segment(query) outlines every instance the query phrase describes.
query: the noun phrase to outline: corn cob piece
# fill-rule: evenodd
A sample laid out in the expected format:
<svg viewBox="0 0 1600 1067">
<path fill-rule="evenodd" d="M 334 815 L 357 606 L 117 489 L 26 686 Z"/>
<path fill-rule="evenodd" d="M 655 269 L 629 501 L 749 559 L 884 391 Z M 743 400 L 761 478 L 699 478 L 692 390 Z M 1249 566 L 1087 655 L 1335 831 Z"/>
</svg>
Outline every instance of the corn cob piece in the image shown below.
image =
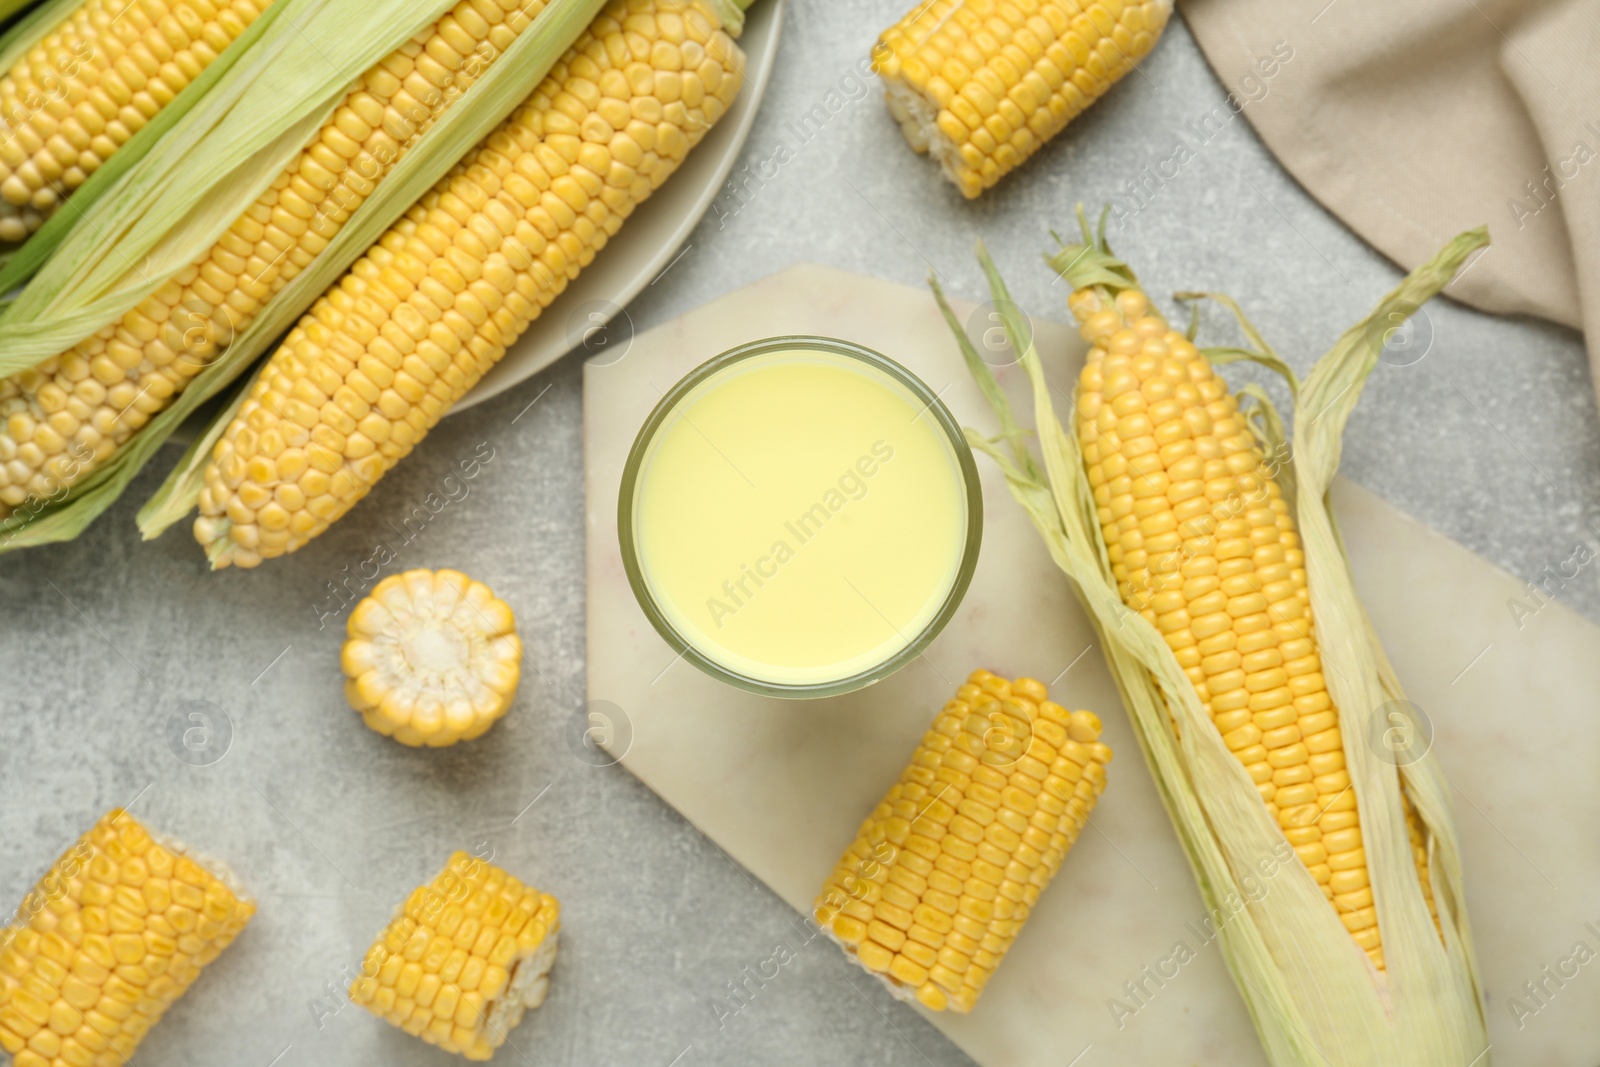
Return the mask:
<svg viewBox="0 0 1600 1067">
<path fill-rule="evenodd" d="M 731 104 L 742 82 L 743 56 L 704 0 L 612 0 L 523 106 L 418 204 L 310 310 L 268 363 L 212 453 L 193 531 L 215 567 L 251 565 L 298 549 L 347 512 L 467 392 L 606 243 L 632 211 L 668 177 Z"/>
<path fill-rule="evenodd" d="M 146 1033 L 243 929 L 255 911 L 254 903 L 233 886 L 227 872 L 210 870 L 175 846 L 159 841 L 124 811 L 112 810 L 53 866 L 26 899 L 15 926 L 0 932 L 0 1048 L 11 1055 L 14 1067 L 123 1067 Z"/>
<path fill-rule="evenodd" d="M 341 659 L 347 700 L 370 728 L 409 746 L 443 747 L 481 736 L 508 711 L 519 685 L 522 648 L 511 609 L 485 586 L 458 571 L 417 569 L 385 578 L 351 613 Z"/>
<path fill-rule="evenodd" d="M 412 145 L 452 105 L 543 9 L 546 0 L 463 0 L 447 15 L 365 73 L 312 141 L 200 261 L 179 274 L 125 316 L 62 355 L 0 382 L 0 518 L 31 499 L 44 501 L 87 475 L 176 397 L 330 241 Z"/>
<path fill-rule="evenodd" d="M 1380 970 L 1384 963 L 1355 794 L 1345 765 L 1339 713 L 1329 697 L 1314 631 L 1304 558 L 1292 512 L 1275 479 L 1276 463 L 1264 456 L 1226 383 L 1185 334 L 1172 329 L 1132 280 L 1131 272 L 1103 251 L 1076 245 L 1061 252 L 1054 265 L 1078 264 L 1101 280 L 1121 273 L 1128 285 L 1095 284 L 1075 290 L 1068 303 L 1091 347 L 1077 390 L 1077 431 L 1108 555 L 1123 601 L 1161 631 L 1227 746 L 1256 783 L 1261 798 L 1359 946 Z M 1414 852 L 1430 909 L 1433 903 L 1420 829 L 1407 806 Z"/>
<path fill-rule="evenodd" d="M 432 882 L 415 890 L 365 956 L 361 975 L 349 987 L 351 1000 L 404 1031 L 442 1049 L 475 1061 L 489 1061 L 529 1009 L 539 1008 L 546 996 L 558 946 L 559 904 L 555 898 L 527 886 L 501 870 L 459 851 Z"/>
<path fill-rule="evenodd" d="M 855 962 L 884 981 L 895 996 L 938 1010 L 970 1011 L 1086 822 L 1104 786 L 1112 751 L 1099 741 L 1101 723 L 1090 711 L 1069 712 L 1049 699 L 1045 685 L 1028 677 L 1009 681 L 981 669 L 973 673 L 935 720 L 899 781 L 868 818 L 824 886 L 814 906 L 815 919 Z"/>
<path fill-rule="evenodd" d="M 1042 0 L 1018 5 L 1003 0 L 925 0 L 880 37 L 873 54 L 891 112 L 913 150 L 931 154 L 967 199 L 975 198 L 1024 161 L 1104 93 L 1153 48 L 1170 15 L 1171 0 Z"/>
<path fill-rule="evenodd" d="M 70 194 L 207 67 L 268 5 L 270 0 L 87 0 L 0 77 L 0 242 L 21 242 L 33 233 Z"/>
</svg>

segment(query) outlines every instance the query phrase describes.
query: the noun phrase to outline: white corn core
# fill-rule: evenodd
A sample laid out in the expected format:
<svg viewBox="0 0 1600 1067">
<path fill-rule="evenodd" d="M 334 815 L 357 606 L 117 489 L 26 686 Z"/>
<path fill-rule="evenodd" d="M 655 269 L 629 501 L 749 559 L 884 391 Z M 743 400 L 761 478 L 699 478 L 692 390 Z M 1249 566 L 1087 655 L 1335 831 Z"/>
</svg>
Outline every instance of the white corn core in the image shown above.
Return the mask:
<svg viewBox="0 0 1600 1067">
<path fill-rule="evenodd" d="M 906 141 L 917 153 L 930 153 L 951 180 L 956 180 L 959 163 L 956 146 L 937 126 L 939 109 L 933 101 L 897 78 L 884 77 L 887 108 L 899 124 Z"/>
<path fill-rule="evenodd" d="M 539 1008 L 547 996 L 549 985 L 549 976 L 557 956 L 559 931 L 551 931 L 534 951 L 512 962 L 507 989 L 503 997 L 489 1006 L 486 1024 L 492 1033 L 507 1034 L 520 1023 L 526 1011 Z"/>
</svg>

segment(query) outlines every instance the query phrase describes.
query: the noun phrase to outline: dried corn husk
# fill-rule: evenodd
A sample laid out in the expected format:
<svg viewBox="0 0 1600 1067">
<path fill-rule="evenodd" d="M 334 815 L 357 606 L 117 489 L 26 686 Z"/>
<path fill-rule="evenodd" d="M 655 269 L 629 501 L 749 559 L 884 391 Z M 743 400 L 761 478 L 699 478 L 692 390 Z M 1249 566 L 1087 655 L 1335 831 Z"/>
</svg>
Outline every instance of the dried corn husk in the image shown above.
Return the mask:
<svg viewBox="0 0 1600 1067">
<path fill-rule="evenodd" d="M 1356 793 L 1384 944 L 1387 972 L 1377 972 L 1352 941 L 1303 865 L 1286 863 L 1267 892 L 1220 929 L 1219 944 L 1271 1063 L 1280 1067 L 1461 1067 L 1488 1063 L 1483 1001 L 1464 904 L 1459 848 L 1445 778 L 1432 752 L 1403 767 L 1382 759 L 1366 745 L 1369 722 L 1381 705 L 1404 695 L 1356 595 L 1327 491 L 1339 461 L 1342 430 L 1381 351 L 1384 329 L 1402 321 L 1447 284 L 1468 255 L 1488 242 L 1481 228 L 1458 237 L 1385 297 L 1369 317 L 1345 333 L 1295 389 L 1292 477 L 1284 487 L 1299 520 L 1318 639 L 1332 696 L 1342 715 L 1345 758 Z M 1030 453 L 1024 428 L 934 283 L 937 296 L 972 372 L 999 416 L 1001 433 L 993 439 L 968 429 L 968 441 L 995 461 L 1091 617 L 1157 786 L 1208 907 L 1249 900 L 1240 879 L 1284 840 L 1251 781 L 1202 710 L 1197 694 L 1156 629 L 1124 605 L 1113 580 L 1076 434 L 1065 430 L 1054 412 L 1039 353 L 993 262 L 980 245 L 979 256 L 1012 344 L 1032 386 L 1039 458 Z M 1423 824 L 1441 931 L 1437 931 L 1423 898 L 1402 812 L 1402 788 Z M 1283 442 L 1283 422 L 1257 389 L 1252 424 L 1268 450 Z M 1288 370 L 1251 330 L 1257 350 L 1206 350 L 1219 363 L 1243 357 Z M 1084 243 L 1104 249 L 1088 229 Z"/>
</svg>

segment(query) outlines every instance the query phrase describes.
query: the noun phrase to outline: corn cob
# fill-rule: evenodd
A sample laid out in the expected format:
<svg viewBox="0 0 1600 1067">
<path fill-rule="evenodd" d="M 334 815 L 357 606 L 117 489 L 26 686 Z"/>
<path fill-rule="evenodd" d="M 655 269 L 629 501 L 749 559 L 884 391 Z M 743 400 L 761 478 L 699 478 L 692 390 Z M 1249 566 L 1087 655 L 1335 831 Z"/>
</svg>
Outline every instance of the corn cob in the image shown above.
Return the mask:
<svg viewBox="0 0 1600 1067">
<path fill-rule="evenodd" d="M 304 318 L 268 363 L 212 453 L 194 531 L 215 566 L 251 566 L 301 547 L 348 511 L 468 391 L 679 163 L 731 104 L 742 81 L 743 55 L 703 0 L 613 0 L 519 110 L 410 211 Z"/>
<path fill-rule="evenodd" d="M 507 712 L 518 688 L 522 648 L 511 609 L 484 585 L 455 570 L 418 570 L 387 577 L 352 612 L 341 660 L 346 679 L 346 698 L 371 729 L 410 746 L 442 747 L 481 736 Z"/>
<path fill-rule="evenodd" d="M 914 151 L 932 154 L 945 174 L 967 198 L 974 198 L 1024 161 L 1104 93 L 1153 48 L 1170 15 L 1170 0 L 1041 0 L 1017 5 L 1003 0 L 925 0 L 880 37 L 873 54 L 891 112 Z"/>
<path fill-rule="evenodd" d="M 12 1056 L 14 1067 L 123 1067 L 146 1033 L 243 929 L 255 911 L 253 903 L 228 884 L 226 873 L 216 875 L 176 848 L 159 842 L 125 811 L 113 810 L 56 863 L 24 902 L 17 926 L 0 932 L 0 1048 Z"/>
<path fill-rule="evenodd" d="M 48 218 L 70 194 L 207 67 L 268 5 L 270 0 L 87 0 L 0 77 L 0 242 L 22 242 Z"/>
<path fill-rule="evenodd" d="M 1068 303 L 1091 347 L 1077 390 L 1077 432 L 1112 571 L 1124 602 L 1158 629 L 1196 689 L 1203 709 L 1256 784 L 1262 800 L 1354 939 L 1380 970 L 1384 960 L 1353 786 L 1345 767 L 1339 713 L 1329 697 L 1313 627 L 1304 558 L 1293 515 L 1274 476 L 1282 457 L 1267 462 L 1225 381 L 1183 333 L 1171 329 L 1121 264 L 1089 246 L 1072 246 L 1052 262 L 1071 281 L 1080 268 L 1094 283 L 1076 288 Z M 1407 804 L 1414 854 L 1431 911 L 1433 902 L 1420 829 Z M 1125 286 L 1105 280 L 1119 274 L 1127 279 Z"/>
<path fill-rule="evenodd" d="M 542 11 L 546 0 L 463 0 L 451 12 L 365 73 L 312 141 L 202 259 L 172 279 L 126 315 L 62 355 L 0 382 L 0 518 L 31 499 L 43 501 L 86 476 L 175 398 L 330 241 L 412 145 Z"/>
<path fill-rule="evenodd" d="M 1098 741 L 1102 724 L 1090 711 L 1069 712 L 1049 699 L 1046 686 L 1030 678 L 1008 681 L 982 669 L 972 674 L 935 720 L 899 781 L 864 823 L 813 906 L 815 919 L 859 965 L 881 978 L 899 999 L 914 999 L 933 1010 L 970 1011 L 1083 827 L 1104 787 L 1112 750 Z"/>
<path fill-rule="evenodd" d="M 404 1031 L 442 1049 L 475 1061 L 488 1061 L 529 1009 L 537 1009 L 545 999 L 558 945 L 559 905 L 555 898 L 527 886 L 501 870 L 458 851 L 430 884 L 417 888 L 365 956 L 361 975 L 348 987 L 351 1000 Z"/>
</svg>

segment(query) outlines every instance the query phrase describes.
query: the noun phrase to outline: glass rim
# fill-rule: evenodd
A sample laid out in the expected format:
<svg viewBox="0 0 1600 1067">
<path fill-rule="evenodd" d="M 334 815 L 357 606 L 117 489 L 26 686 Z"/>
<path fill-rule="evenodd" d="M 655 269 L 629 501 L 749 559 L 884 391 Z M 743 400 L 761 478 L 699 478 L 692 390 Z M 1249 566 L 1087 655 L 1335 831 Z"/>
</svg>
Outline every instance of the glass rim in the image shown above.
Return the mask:
<svg viewBox="0 0 1600 1067">
<path fill-rule="evenodd" d="M 821 698 L 856 691 L 892 675 L 918 656 L 943 631 L 961 604 L 973 578 L 982 538 L 983 518 L 982 488 L 975 461 L 961 427 L 934 391 L 909 369 L 879 352 L 847 340 L 816 335 L 776 335 L 747 342 L 714 356 L 687 373 L 659 400 L 639 430 L 625 463 L 618 499 L 618 532 L 623 566 L 636 599 L 652 626 L 675 652 L 703 672 L 735 688 L 760 695 L 791 699 Z M 774 682 L 739 673 L 703 653 L 671 624 L 651 591 L 639 557 L 635 534 L 635 504 L 640 474 L 659 430 L 685 397 L 704 382 L 737 363 L 762 355 L 800 348 L 818 350 L 853 359 L 895 379 L 918 400 L 947 437 L 960 472 L 966 499 L 966 529 L 956 576 L 937 612 L 912 640 L 878 664 L 840 679 L 800 684 Z"/>
</svg>

